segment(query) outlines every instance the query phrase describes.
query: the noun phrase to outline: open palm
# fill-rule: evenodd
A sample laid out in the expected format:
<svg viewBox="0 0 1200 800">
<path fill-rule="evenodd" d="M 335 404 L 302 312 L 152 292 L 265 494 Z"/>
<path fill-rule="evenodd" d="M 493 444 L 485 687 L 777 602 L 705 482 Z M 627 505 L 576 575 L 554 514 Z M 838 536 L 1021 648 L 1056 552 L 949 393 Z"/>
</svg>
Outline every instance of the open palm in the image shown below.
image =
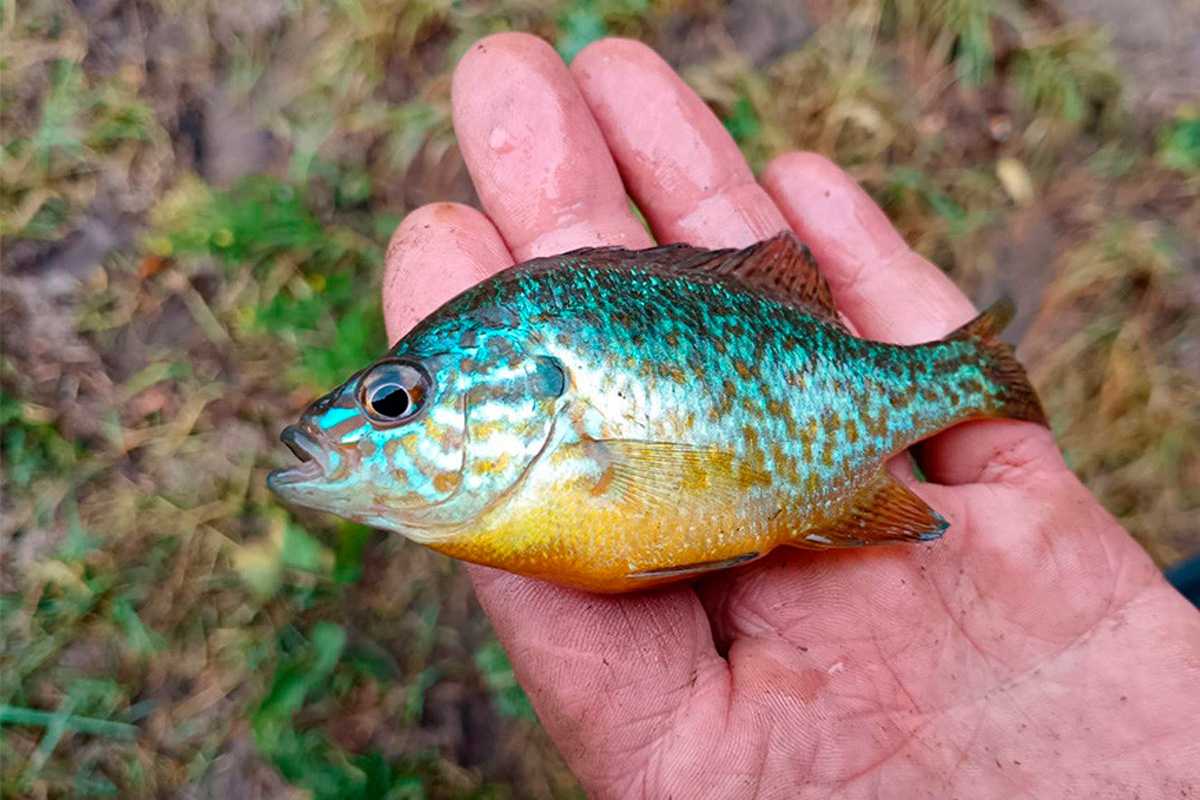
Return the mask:
<svg viewBox="0 0 1200 800">
<path fill-rule="evenodd" d="M 944 540 L 926 545 L 812 553 L 783 548 L 748 568 L 722 572 L 690 586 L 620 597 L 596 596 L 482 568 L 472 568 L 476 589 L 536 710 L 583 784 L 596 797 L 716 798 L 787 797 L 1187 797 L 1200 793 L 1200 615 L 1166 584 L 1147 557 L 1067 470 L 1048 431 L 1022 422 L 966 424 L 923 444 L 917 456 L 930 482 L 915 489 L 952 524 Z M 935 268 L 911 252 L 866 195 L 839 168 L 812 154 L 783 155 L 756 180 L 720 123 L 659 57 L 638 43 L 606 39 L 585 50 L 569 68 L 538 38 L 508 33 L 481 41 L 463 58 L 454 78 L 454 119 L 462 150 L 487 215 L 452 203 L 423 207 L 404 220 L 391 246 L 384 295 L 389 331 L 396 338 L 446 299 L 512 262 L 591 245 L 650 246 L 652 241 L 626 200 L 634 197 L 658 241 L 718 247 L 745 246 L 790 226 L 811 246 L 846 318 L 862 336 L 907 344 L 937 339 L 975 315 L 970 302 Z"/>
</svg>

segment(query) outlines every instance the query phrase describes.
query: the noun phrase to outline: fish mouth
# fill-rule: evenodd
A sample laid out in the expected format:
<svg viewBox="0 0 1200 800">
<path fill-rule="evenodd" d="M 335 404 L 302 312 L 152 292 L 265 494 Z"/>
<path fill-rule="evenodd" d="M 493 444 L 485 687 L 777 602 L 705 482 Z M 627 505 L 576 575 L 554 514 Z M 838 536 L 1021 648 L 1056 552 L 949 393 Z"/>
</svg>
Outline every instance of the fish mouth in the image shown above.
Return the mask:
<svg viewBox="0 0 1200 800">
<path fill-rule="evenodd" d="M 268 477 L 268 486 L 274 490 L 291 485 L 310 482 L 327 477 L 330 470 L 330 462 L 329 455 L 313 437 L 297 424 L 285 428 L 281 435 L 281 440 L 302 463 L 292 467 L 273 470 Z"/>
</svg>

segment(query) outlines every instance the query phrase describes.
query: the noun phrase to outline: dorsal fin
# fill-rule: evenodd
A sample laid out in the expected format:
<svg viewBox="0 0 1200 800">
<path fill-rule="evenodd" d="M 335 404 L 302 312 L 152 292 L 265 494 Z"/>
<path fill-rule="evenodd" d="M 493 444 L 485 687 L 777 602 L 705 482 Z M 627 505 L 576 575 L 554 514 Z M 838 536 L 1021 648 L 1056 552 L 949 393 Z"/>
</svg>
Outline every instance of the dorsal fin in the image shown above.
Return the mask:
<svg viewBox="0 0 1200 800">
<path fill-rule="evenodd" d="M 655 267 L 685 275 L 690 272 L 705 273 L 731 279 L 835 324 L 841 325 L 829 286 L 821 274 L 810 250 L 790 231 L 786 231 L 742 249 L 707 250 L 682 244 L 668 245 L 634 251 L 611 247 L 582 249 L 527 264 L 549 263 L 561 260 L 585 260 L 589 266 L 608 268 Z"/>
<path fill-rule="evenodd" d="M 746 285 L 766 291 L 775 297 L 840 324 L 832 293 L 809 249 L 789 230 L 740 250 L 724 251 L 722 255 L 696 267 L 718 274 L 732 277 Z"/>
</svg>

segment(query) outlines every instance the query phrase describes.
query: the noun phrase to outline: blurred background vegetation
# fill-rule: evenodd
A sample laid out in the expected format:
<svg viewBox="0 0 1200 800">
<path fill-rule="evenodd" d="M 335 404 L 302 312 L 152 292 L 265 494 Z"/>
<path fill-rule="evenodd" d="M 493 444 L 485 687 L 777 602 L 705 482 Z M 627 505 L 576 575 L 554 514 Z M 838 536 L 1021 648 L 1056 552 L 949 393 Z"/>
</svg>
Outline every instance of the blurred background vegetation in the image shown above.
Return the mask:
<svg viewBox="0 0 1200 800">
<path fill-rule="evenodd" d="M 1016 332 L 1070 464 L 1164 566 L 1200 549 L 1200 55 L 1200 9 L 1181 1 L 1083 3 L 1079 0 L 734 0 L 388 0 L 2 0 L 0 211 L 4 273 L 0 413 L 3 477 L 0 577 L 0 791 L 5 797 L 354 798 L 563 798 L 581 795 L 533 716 L 458 567 L 441 557 L 358 526 L 283 509 L 264 488 L 265 471 L 290 459 L 275 437 L 305 404 L 385 348 L 377 291 L 386 239 L 403 214 L 429 200 L 475 201 L 448 122 L 449 73 L 460 54 L 482 34 L 526 30 L 551 40 L 566 59 L 603 34 L 636 36 L 661 51 L 722 117 L 755 168 L 789 148 L 818 149 L 846 165 L 876 196 L 910 241 L 982 302 L 1008 292 L 1022 308 Z"/>
</svg>

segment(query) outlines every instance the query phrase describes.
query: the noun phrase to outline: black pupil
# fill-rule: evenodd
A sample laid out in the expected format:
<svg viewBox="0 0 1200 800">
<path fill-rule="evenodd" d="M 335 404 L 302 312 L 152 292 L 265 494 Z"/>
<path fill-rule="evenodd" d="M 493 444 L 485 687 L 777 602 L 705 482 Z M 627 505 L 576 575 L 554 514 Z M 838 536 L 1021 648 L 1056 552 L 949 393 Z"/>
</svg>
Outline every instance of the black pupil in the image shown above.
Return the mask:
<svg viewBox="0 0 1200 800">
<path fill-rule="evenodd" d="M 374 390 L 370 399 L 370 404 L 373 411 L 382 416 L 390 418 L 397 418 L 403 415 L 408 411 L 411 404 L 407 391 L 401 386 L 394 384 L 387 384 Z"/>
</svg>

